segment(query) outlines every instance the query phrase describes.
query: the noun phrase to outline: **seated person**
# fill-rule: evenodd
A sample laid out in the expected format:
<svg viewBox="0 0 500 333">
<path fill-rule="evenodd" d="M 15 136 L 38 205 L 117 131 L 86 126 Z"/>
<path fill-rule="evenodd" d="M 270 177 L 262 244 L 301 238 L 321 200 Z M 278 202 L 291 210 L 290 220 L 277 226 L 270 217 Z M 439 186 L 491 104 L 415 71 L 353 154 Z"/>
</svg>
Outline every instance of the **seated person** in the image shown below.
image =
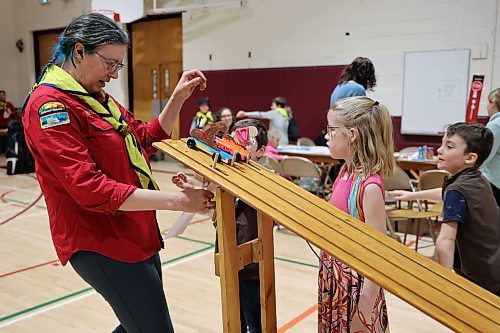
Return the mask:
<svg viewBox="0 0 500 333">
<path fill-rule="evenodd" d="M 281 137 L 281 133 L 276 130 L 272 129 L 268 131 L 268 143 L 266 147 L 265 148 L 264 155 L 267 156 L 271 157 L 279 161 L 280 161 L 286 157 L 285 155 L 280 155 L 277 148 Z"/>
<path fill-rule="evenodd" d="M 493 136 L 490 130 L 477 123 L 457 123 L 448 127 L 441 146 L 437 151 L 439 159 L 437 165 L 439 169 L 448 171 L 451 176 L 444 181 L 443 188 L 431 189 L 417 192 L 399 191 L 391 191 L 395 199 L 404 201 L 415 200 L 440 200 L 443 194 L 444 200 L 443 223 L 436 244 L 437 259 L 440 264 L 449 269 L 454 269 L 456 273 L 497 295 L 500 296 L 500 214 L 490 184 L 482 175 L 478 168 L 489 155 L 493 142 Z M 455 246 L 458 250 L 460 260 L 454 260 Z"/>
<path fill-rule="evenodd" d="M 226 123 L 227 127 L 228 133 L 231 133 L 231 130 L 234 123 L 234 117 L 233 113 L 231 109 L 227 107 L 222 107 L 216 112 L 215 119 L 216 122 L 220 121 L 224 121 Z"/>
<path fill-rule="evenodd" d="M 8 124 L 11 120 L 15 118 L 16 114 L 16 110 L 14 106 L 11 102 L 7 101 L 6 94 L 5 90 L 0 90 L 0 128 L 7 128 Z"/>
<path fill-rule="evenodd" d="M 203 97 L 199 99 L 198 104 L 198 110 L 195 117 L 193 118 L 190 130 L 197 129 L 202 129 L 209 123 L 214 123 L 214 118 L 211 111 L 210 102 L 208 98 L 209 97 Z"/>
</svg>

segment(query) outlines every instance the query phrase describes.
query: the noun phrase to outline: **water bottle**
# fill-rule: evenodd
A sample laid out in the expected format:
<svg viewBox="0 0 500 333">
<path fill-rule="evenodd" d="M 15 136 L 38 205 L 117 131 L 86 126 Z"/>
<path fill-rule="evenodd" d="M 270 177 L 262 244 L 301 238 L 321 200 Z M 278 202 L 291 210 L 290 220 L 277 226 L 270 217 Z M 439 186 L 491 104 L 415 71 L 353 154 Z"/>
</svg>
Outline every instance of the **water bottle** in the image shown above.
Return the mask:
<svg viewBox="0 0 500 333">
<path fill-rule="evenodd" d="M 427 159 L 428 159 L 432 160 L 434 157 L 434 147 L 428 147 L 427 154 Z"/>
<path fill-rule="evenodd" d="M 418 159 L 424 159 L 424 148 L 423 146 L 419 146 L 418 151 Z"/>
</svg>

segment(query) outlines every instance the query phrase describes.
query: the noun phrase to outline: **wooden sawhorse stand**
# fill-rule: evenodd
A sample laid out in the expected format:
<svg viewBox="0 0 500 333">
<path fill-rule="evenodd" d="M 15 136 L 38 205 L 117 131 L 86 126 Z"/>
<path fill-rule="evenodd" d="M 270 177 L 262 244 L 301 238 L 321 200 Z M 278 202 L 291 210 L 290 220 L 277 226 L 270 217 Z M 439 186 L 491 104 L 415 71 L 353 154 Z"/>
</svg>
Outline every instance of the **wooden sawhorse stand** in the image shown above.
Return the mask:
<svg viewBox="0 0 500 333">
<path fill-rule="evenodd" d="M 166 140 L 153 144 L 165 153 L 194 170 L 197 174 L 219 186 L 216 195 L 218 221 L 219 263 L 222 300 L 223 326 L 225 333 L 240 333 L 238 270 L 251 262 L 258 262 L 260 271 L 262 332 L 277 332 L 274 278 L 273 220 L 342 261 L 371 280 L 455 331 L 464 332 L 496 332 L 500 326 L 500 298 L 415 252 L 385 235 L 335 208 L 330 204 L 255 163 L 237 163 L 233 166 L 218 164 L 213 170 L 210 155 L 187 147 L 185 140 Z M 258 210 L 258 240 L 236 246 L 235 196 Z"/>
<path fill-rule="evenodd" d="M 273 221 L 261 212 L 257 211 L 258 221 L 258 239 L 239 245 L 236 242 L 235 197 L 229 193 L 218 188 L 216 193 L 217 217 L 217 229 L 219 252 L 215 257 L 216 272 L 220 273 L 220 279 L 223 314 L 223 326 L 224 332 L 240 332 L 239 286 L 238 271 L 250 263 L 259 263 L 260 295 L 262 332 L 277 332 L 274 260 Z"/>
</svg>

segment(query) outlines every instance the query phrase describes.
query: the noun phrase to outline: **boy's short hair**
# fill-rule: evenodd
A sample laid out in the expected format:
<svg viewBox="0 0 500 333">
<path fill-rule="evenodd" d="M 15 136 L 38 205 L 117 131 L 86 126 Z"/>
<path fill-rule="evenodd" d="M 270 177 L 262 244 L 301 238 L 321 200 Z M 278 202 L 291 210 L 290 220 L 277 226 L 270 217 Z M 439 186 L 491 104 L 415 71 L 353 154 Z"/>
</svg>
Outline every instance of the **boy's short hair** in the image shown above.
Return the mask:
<svg viewBox="0 0 500 333">
<path fill-rule="evenodd" d="M 278 107 L 285 108 L 286 104 L 286 99 L 284 97 L 280 96 L 275 98 L 274 97 L 273 101 Z"/>
<path fill-rule="evenodd" d="M 477 154 L 476 166 L 479 167 L 486 159 L 490 154 L 493 144 L 493 135 L 491 131 L 480 123 L 470 123 L 460 122 L 448 126 L 446 130 L 446 135 L 449 137 L 456 135 L 463 139 L 466 144 L 466 148 L 465 153 L 473 153 Z"/>
<path fill-rule="evenodd" d="M 231 130 L 234 131 L 238 129 L 247 127 L 252 126 L 256 127 L 258 131 L 258 133 L 256 137 L 257 145 L 257 149 L 261 149 L 259 148 L 266 146 L 268 142 L 267 129 L 265 125 L 260 121 L 256 119 L 248 118 L 247 119 L 243 119 L 236 122 L 233 126 Z"/>
</svg>

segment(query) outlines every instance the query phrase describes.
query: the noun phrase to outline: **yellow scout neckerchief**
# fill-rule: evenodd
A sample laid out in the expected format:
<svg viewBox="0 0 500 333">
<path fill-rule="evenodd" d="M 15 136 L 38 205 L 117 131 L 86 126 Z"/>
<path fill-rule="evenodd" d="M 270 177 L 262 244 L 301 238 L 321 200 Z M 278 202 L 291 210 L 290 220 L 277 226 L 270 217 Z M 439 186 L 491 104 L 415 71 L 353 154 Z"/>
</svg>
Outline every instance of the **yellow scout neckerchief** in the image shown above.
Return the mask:
<svg viewBox="0 0 500 333">
<path fill-rule="evenodd" d="M 143 154 L 140 146 L 121 114 L 120 110 L 112 98 L 102 89 L 99 92 L 105 99 L 108 108 L 106 108 L 93 97 L 69 74 L 66 71 L 55 65 L 50 65 L 47 69 L 39 85 L 47 85 L 69 94 L 75 95 L 92 108 L 94 112 L 109 123 L 117 131 L 124 137 L 130 162 L 141 184 L 143 189 L 158 190 L 158 186 L 154 180 L 150 169 Z"/>
<path fill-rule="evenodd" d="M 210 110 L 205 113 L 201 113 L 203 112 L 198 111 L 196 115 L 199 120 L 198 121 L 198 128 L 204 128 L 208 121 L 209 122 L 214 122 L 214 119 Z"/>
<path fill-rule="evenodd" d="M 275 109 L 277 111 L 282 115 L 285 120 L 288 120 L 289 119 L 288 114 L 285 108 L 281 108 L 279 107 Z"/>
</svg>

